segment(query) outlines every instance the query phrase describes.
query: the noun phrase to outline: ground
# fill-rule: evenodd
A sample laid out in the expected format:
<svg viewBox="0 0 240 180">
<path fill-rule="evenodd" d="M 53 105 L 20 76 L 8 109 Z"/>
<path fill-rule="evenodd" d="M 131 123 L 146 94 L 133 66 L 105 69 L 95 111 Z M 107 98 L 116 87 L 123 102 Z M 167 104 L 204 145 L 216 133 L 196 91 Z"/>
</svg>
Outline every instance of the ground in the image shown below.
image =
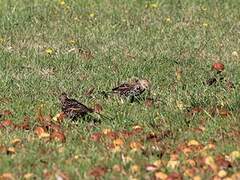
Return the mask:
<svg viewBox="0 0 240 180">
<path fill-rule="evenodd" d="M 196 179 L 225 178 L 238 179 L 240 170 L 240 120 L 240 48 L 240 5 L 238 0 L 227 1 L 163 0 L 155 1 L 131 0 L 103 0 L 99 1 L 79 0 L 31 0 L 1 0 L 0 5 L 0 101 L 1 118 L 0 131 L 0 177 L 12 179 L 42 178 L 51 179 L 57 178 L 68 179 L 92 179 L 96 178 L 113 179 L 167 179 Z M 110 117 L 110 119 L 102 118 L 100 123 L 95 124 L 89 120 L 79 119 L 76 123 L 62 117 L 58 96 L 65 91 L 72 97 Z M 146 92 L 138 102 L 130 103 L 117 97 L 104 97 L 101 91 L 108 91 L 120 83 L 137 78 L 145 78 L 151 82 L 150 93 Z M 224 70 L 219 73 L 212 66 L 215 62 L 224 64 Z M 205 82 L 210 78 L 216 78 L 217 82 L 210 85 Z"/>
</svg>

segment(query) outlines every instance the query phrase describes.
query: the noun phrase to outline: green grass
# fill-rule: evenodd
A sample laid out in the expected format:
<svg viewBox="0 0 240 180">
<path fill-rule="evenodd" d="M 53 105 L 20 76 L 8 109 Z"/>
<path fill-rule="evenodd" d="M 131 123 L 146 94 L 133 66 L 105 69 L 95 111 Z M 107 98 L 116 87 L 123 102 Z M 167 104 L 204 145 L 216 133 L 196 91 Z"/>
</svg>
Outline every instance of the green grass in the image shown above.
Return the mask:
<svg viewBox="0 0 240 180">
<path fill-rule="evenodd" d="M 92 106 L 97 103 L 103 105 L 103 114 L 109 114 L 113 117 L 113 121 L 103 120 L 101 124 L 89 129 L 89 123 L 80 121 L 75 125 L 66 120 L 62 125 L 66 136 L 66 143 L 61 144 L 53 141 L 47 142 L 35 136 L 33 131 L 13 130 L 9 128 L 0 130 L 0 145 L 10 147 L 12 140 L 18 138 L 22 139 L 22 145 L 16 148 L 16 154 L 9 155 L 3 152 L 0 156 L 0 173 L 9 172 L 22 179 L 25 173 L 33 173 L 39 178 L 43 178 L 45 169 L 54 173 L 59 170 L 66 173 L 73 179 L 90 179 L 89 170 L 98 165 L 104 165 L 109 169 L 105 179 L 115 178 L 142 177 L 146 179 L 154 174 L 145 171 L 143 166 L 159 159 L 158 153 L 151 149 L 154 143 L 142 140 L 148 133 L 158 133 L 169 130 L 173 133 L 156 144 L 164 150 L 163 158 L 167 159 L 178 145 L 191 139 L 195 139 L 204 144 L 212 141 L 217 145 L 216 153 L 227 154 L 240 148 L 239 135 L 231 135 L 232 132 L 239 132 L 240 104 L 239 84 L 240 80 L 240 57 L 232 54 L 235 50 L 240 55 L 239 29 L 240 25 L 240 6 L 238 0 L 220 1 L 186 0 L 177 2 L 173 0 L 149 1 L 137 0 L 129 1 L 105 0 L 99 1 L 77 0 L 68 0 L 62 5 L 57 0 L 1 0 L 0 5 L 0 106 L 1 110 L 9 109 L 14 113 L 10 118 L 15 123 L 20 123 L 26 114 L 30 116 L 32 126 L 36 125 L 36 112 L 38 107 L 43 104 L 44 113 L 54 115 L 60 111 L 58 97 L 61 92 L 65 91 L 75 98 L 87 105 Z M 116 85 L 136 77 L 151 80 L 151 95 L 156 100 L 153 107 L 147 108 L 143 102 L 130 104 L 126 100 L 123 105 L 118 98 L 105 99 L 97 92 L 109 90 Z M 126 140 L 126 144 L 121 152 L 115 154 L 107 150 L 103 142 L 99 143 L 88 140 L 92 133 L 101 131 L 107 128 L 114 131 L 131 130 L 134 125 L 138 125 L 144 128 L 143 132 Z M 219 60 L 225 64 L 224 76 L 235 84 L 235 89 L 227 91 L 224 83 L 217 86 L 207 86 L 202 83 L 215 74 L 211 70 L 212 63 Z M 230 111 L 231 115 L 225 118 L 208 114 L 210 108 L 222 105 Z M 127 145 L 129 141 L 141 141 L 148 153 L 131 153 Z M 205 111 L 193 117 L 186 116 L 186 108 L 201 106 Z M 110 169 L 116 164 L 121 164 L 128 175 L 115 173 Z M 140 172 L 136 174 L 131 173 L 130 169 L 133 164 L 138 164 L 141 168 Z M 92 99 L 83 95 L 91 87 L 95 88 Z M 201 126 L 202 121 L 206 131 L 197 133 L 191 129 Z M 177 67 L 182 70 L 181 80 L 177 81 L 175 74 Z M 129 163 L 123 164 L 122 155 L 131 157 L 133 161 Z M 240 170 L 237 165 L 229 171 L 236 172 Z M 48 48 L 53 50 L 52 54 L 45 53 Z M 177 107 L 177 103 L 182 103 L 183 109 Z M 60 148 L 64 148 L 64 152 L 59 152 Z M 108 138 L 105 143 L 112 143 Z M 7 98 L 9 102 L 3 102 Z M 92 56 L 87 55 L 89 51 Z"/>
</svg>

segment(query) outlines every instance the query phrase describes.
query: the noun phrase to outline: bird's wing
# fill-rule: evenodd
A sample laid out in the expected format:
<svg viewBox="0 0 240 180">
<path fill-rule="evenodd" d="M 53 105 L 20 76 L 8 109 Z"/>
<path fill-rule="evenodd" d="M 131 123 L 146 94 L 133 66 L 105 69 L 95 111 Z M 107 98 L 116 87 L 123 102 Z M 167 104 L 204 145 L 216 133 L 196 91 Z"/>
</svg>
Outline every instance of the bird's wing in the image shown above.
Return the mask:
<svg viewBox="0 0 240 180">
<path fill-rule="evenodd" d="M 112 89 L 113 92 L 117 92 L 124 91 L 131 89 L 132 85 L 127 83 L 126 83 L 119 85 L 119 86 Z"/>
<path fill-rule="evenodd" d="M 74 99 L 68 99 L 68 101 L 66 103 L 68 109 L 70 109 L 70 108 L 75 111 L 82 111 L 90 112 L 94 111 L 90 108 L 89 108 L 83 104 L 78 101 Z"/>
</svg>

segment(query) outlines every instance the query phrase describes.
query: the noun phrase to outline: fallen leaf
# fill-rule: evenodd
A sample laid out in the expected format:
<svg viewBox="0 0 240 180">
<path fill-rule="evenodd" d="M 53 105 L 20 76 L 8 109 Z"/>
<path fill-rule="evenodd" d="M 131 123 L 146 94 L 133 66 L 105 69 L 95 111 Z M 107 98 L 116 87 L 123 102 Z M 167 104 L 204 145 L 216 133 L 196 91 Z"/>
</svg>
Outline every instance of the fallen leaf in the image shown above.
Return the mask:
<svg viewBox="0 0 240 180">
<path fill-rule="evenodd" d="M 180 173 L 172 172 L 172 173 L 168 175 L 167 180 L 182 180 L 183 179 L 181 174 Z"/>
<path fill-rule="evenodd" d="M 61 113 L 57 113 L 52 119 L 53 121 L 62 122 L 64 120 L 65 116 L 64 112 L 59 112 Z"/>
<path fill-rule="evenodd" d="M 230 158 L 233 162 L 234 161 L 238 159 L 240 159 L 240 151 L 233 151 L 232 153 L 231 151 Z"/>
<path fill-rule="evenodd" d="M 147 98 L 144 103 L 145 105 L 145 107 L 149 108 L 153 107 L 154 103 L 154 100 L 151 98 Z"/>
<path fill-rule="evenodd" d="M 23 178 L 26 179 L 30 179 L 34 177 L 34 174 L 32 173 L 28 173 L 24 174 Z"/>
<path fill-rule="evenodd" d="M 8 116 L 14 114 L 9 110 L 2 110 L 4 111 L 0 111 L 0 117 L 3 116 Z"/>
<path fill-rule="evenodd" d="M 181 68 L 177 68 L 175 72 L 176 78 L 179 82 L 181 80 L 182 72 L 183 72 Z"/>
<path fill-rule="evenodd" d="M 15 154 L 16 153 L 16 149 L 14 147 L 10 147 L 8 148 L 7 149 L 7 154 Z"/>
<path fill-rule="evenodd" d="M 211 166 L 211 169 L 215 172 L 217 172 L 218 168 L 217 163 L 216 165 L 215 161 L 212 156 L 207 156 L 205 159 L 205 164 L 209 166 L 210 168 Z"/>
<path fill-rule="evenodd" d="M 90 175 L 96 177 L 94 178 L 99 178 L 103 176 L 107 173 L 107 168 L 102 166 L 96 166 L 98 167 L 94 167 L 91 171 L 90 169 L 90 174 L 89 172 Z"/>
<path fill-rule="evenodd" d="M 132 165 L 130 168 L 131 173 L 133 173 L 134 174 L 139 172 L 140 171 L 140 167 L 137 165 Z"/>
<path fill-rule="evenodd" d="M 187 145 L 190 146 L 199 146 L 200 144 L 198 141 L 194 140 L 190 140 Z"/>
<path fill-rule="evenodd" d="M 169 160 L 167 164 L 167 167 L 172 169 L 176 169 L 179 165 L 181 163 L 177 160 Z"/>
<path fill-rule="evenodd" d="M 193 180 L 202 180 L 200 176 L 195 176 L 194 175 Z"/>
<path fill-rule="evenodd" d="M 222 169 L 226 169 L 232 167 L 231 162 L 225 159 L 226 158 L 222 155 L 218 155 L 215 157 L 215 161 L 218 167 L 220 167 Z"/>
<path fill-rule="evenodd" d="M 159 168 L 155 165 L 153 164 L 149 164 L 145 165 L 145 170 L 151 172 L 155 171 Z"/>
<path fill-rule="evenodd" d="M 34 133 L 39 137 L 44 133 L 45 133 L 45 131 L 43 127 L 37 127 L 34 129 Z"/>
<path fill-rule="evenodd" d="M 101 105 L 97 103 L 96 103 L 94 107 L 94 112 L 99 113 L 102 111 L 103 111 L 103 109 Z"/>
<path fill-rule="evenodd" d="M 185 176 L 194 177 L 197 171 L 197 169 L 193 167 L 194 168 L 191 168 L 185 169 L 184 174 Z"/>
<path fill-rule="evenodd" d="M 155 175 L 155 179 L 158 180 L 166 180 L 168 176 L 168 175 L 162 172 L 156 172 Z"/>
<path fill-rule="evenodd" d="M 130 148 L 134 150 L 139 150 L 143 148 L 143 145 L 140 143 L 135 141 L 130 143 Z"/>
<path fill-rule="evenodd" d="M 163 166 L 163 162 L 160 160 L 155 160 L 157 161 L 153 162 L 153 166 L 154 165 L 158 168 L 162 167 Z"/>
<path fill-rule="evenodd" d="M 13 174 L 11 173 L 4 173 L 0 175 L 0 180 L 15 180 L 15 178 Z"/>
<path fill-rule="evenodd" d="M 91 140 L 96 142 L 100 140 L 102 136 L 102 133 L 98 132 L 94 133 L 93 133 L 90 138 Z"/>
<path fill-rule="evenodd" d="M 112 169 L 114 169 L 112 170 L 119 173 L 123 171 L 123 167 L 121 165 L 117 164 L 115 164 Z"/>
<path fill-rule="evenodd" d="M 105 136 L 106 135 L 111 132 L 113 131 L 110 129 L 103 129 L 102 132 Z"/>
<path fill-rule="evenodd" d="M 115 139 L 113 142 L 114 146 L 122 146 L 124 143 L 122 139 L 118 138 L 119 139 Z"/>
<path fill-rule="evenodd" d="M 12 145 L 15 146 L 16 146 L 16 145 L 21 143 L 21 139 L 17 138 L 15 140 L 14 138 L 11 142 Z"/>
<path fill-rule="evenodd" d="M 223 178 L 227 176 L 227 172 L 225 170 L 221 170 L 218 172 L 218 176 L 221 178 Z"/>
<path fill-rule="evenodd" d="M 6 153 L 7 151 L 7 147 L 6 146 L 0 145 L 0 153 Z"/>
<path fill-rule="evenodd" d="M 12 120 L 8 119 L 1 121 L 1 125 L 4 127 L 8 127 L 13 125 L 13 124 Z"/>
<path fill-rule="evenodd" d="M 217 62 L 212 65 L 212 70 L 216 70 L 218 72 L 222 72 L 224 69 L 224 64 L 220 62 Z"/>
<path fill-rule="evenodd" d="M 95 89 L 96 88 L 92 87 L 90 88 L 84 92 L 84 95 L 88 97 L 92 97 L 91 96 L 93 93 Z"/>
<path fill-rule="evenodd" d="M 53 140 L 61 142 L 65 142 L 66 140 L 66 138 L 63 132 L 57 131 L 55 131 L 51 133 L 50 138 Z"/>
<path fill-rule="evenodd" d="M 106 134 L 106 138 L 107 137 L 111 139 L 117 139 L 119 136 L 117 132 L 111 132 L 113 131 L 109 132 Z"/>
</svg>

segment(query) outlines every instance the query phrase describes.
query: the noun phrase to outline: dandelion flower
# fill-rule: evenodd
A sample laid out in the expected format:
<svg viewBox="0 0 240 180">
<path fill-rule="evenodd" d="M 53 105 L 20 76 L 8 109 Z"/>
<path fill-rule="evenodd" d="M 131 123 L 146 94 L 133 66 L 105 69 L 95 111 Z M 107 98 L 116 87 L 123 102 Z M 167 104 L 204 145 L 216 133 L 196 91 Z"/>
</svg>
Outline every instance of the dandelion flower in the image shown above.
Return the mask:
<svg viewBox="0 0 240 180">
<path fill-rule="evenodd" d="M 48 54 L 52 54 L 53 53 L 53 49 L 49 48 L 48 48 L 44 51 Z"/>
</svg>

